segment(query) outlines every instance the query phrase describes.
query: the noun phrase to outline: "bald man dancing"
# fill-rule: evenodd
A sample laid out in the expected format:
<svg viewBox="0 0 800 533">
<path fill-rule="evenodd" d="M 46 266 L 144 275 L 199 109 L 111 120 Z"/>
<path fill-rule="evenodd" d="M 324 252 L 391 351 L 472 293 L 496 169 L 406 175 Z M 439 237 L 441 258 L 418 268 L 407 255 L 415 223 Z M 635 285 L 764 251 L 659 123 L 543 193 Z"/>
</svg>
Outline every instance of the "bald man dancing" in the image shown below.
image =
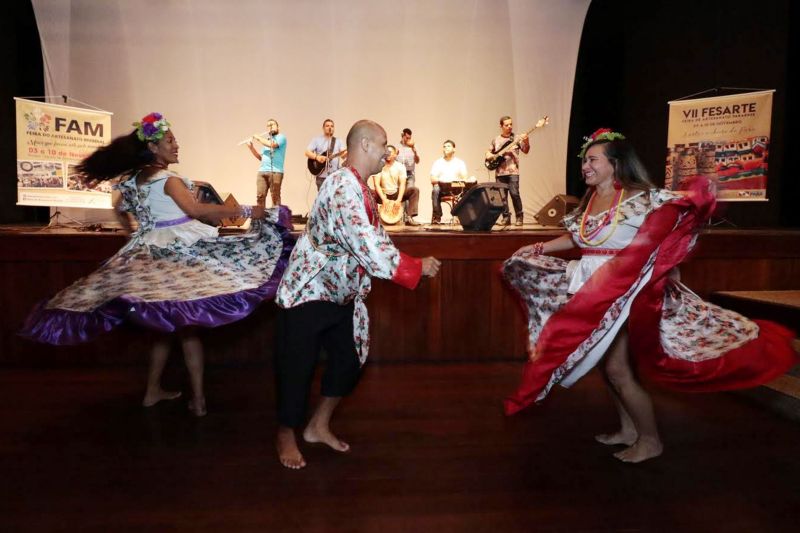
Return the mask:
<svg viewBox="0 0 800 533">
<path fill-rule="evenodd" d="M 365 179 L 381 170 L 386 156 L 387 140 L 385 130 L 374 121 L 360 120 L 353 125 L 347 137 L 348 165 L 328 176 L 321 188 L 310 213 L 306 231 L 297 242 L 278 290 L 276 301 L 283 309 L 278 318 L 276 366 L 278 426 L 276 446 L 280 462 L 288 468 L 299 469 L 307 465 L 298 445 L 295 431 L 305 424 L 303 439 L 311 443 L 323 443 L 340 452 L 349 452 L 349 445 L 335 436 L 330 429 L 330 419 L 340 400 L 354 389 L 369 348 L 368 318 L 365 300 L 370 290 L 372 276 L 388 279 L 409 289 L 415 288 L 422 276 L 435 277 L 441 264 L 433 257 L 415 258 L 398 251 L 384 231 L 379 219 L 375 203 Z M 321 347 L 328 355 L 322 379 L 320 402 L 306 425 L 306 418 L 309 392 Z"/>
</svg>

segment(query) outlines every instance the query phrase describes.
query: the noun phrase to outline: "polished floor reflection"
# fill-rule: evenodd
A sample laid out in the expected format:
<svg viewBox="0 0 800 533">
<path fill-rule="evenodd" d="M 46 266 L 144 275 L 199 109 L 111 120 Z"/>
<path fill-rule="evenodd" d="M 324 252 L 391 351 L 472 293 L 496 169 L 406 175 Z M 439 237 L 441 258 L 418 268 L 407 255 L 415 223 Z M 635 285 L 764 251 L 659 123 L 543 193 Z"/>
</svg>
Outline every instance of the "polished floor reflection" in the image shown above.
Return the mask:
<svg viewBox="0 0 800 533">
<path fill-rule="evenodd" d="M 664 456 L 640 465 L 621 465 L 592 435 L 609 429 L 615 417 L 599 377 L 593 373 L 571 390 L 556 390 L 547 403 L 509 419 L 501 415 L 500 399 L 514 387 L 521 365 L 514 363 L 369 365 L 355 395 L 344 403 L 333 428 L 352 445 L 352 453 L 341 455 L 319 446 L 304 447 L 309 467 L 299 472 L 282 469 L 273 452 L 273 376 L 269 366 L 212 367 L 207 370 L 209 415 L 195 420 L 180 400 L 147 409 L 139 407 L 144 368 L 66 369 L 4 369 L 0 375 L 0 531 L 497 531 L 789 531 L 796 527 L 800 498 L 797 488 L 800 477 L 800 427 L 736 394 L 675 395 L 656 392 L 654 397 L 666 446 Z M 179 363 L 168 368 L 168 385 L 186 386 Z"/>
</svg>

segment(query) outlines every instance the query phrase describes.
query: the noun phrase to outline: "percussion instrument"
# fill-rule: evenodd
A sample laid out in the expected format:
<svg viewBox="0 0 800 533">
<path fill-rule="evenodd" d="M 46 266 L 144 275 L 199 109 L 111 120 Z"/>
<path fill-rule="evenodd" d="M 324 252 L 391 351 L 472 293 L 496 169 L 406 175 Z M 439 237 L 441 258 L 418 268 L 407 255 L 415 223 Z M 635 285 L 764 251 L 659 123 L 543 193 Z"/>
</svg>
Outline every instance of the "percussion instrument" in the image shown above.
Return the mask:
<svg viewBox="0 0 800 533">
<path fill-rule="evenodd" d="M 452 199 L 453 204 L 457 203 L 465 193 L 477 185 L 477 181 L 454 181 L 452 182 L 439 182 L 440 192 L 440 197 L 448 196 L 453 198 Z"/>
<path fill-rule="evenodd" d="M 397 224 L 402 219 L 403 213 L 403 202 L 400 200 L 393 200 L 387 199 L 378 206 L 379 215 L 384 224 L 390 225 Z"/>
</svg>

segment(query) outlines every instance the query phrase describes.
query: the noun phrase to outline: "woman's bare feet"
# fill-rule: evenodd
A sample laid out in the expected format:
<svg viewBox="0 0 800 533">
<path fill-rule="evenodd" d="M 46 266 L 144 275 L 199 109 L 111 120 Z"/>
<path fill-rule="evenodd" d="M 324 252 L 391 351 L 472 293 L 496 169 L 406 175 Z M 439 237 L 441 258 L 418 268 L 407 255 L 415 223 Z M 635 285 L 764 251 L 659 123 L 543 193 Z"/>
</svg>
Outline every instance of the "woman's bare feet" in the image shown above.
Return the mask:
<svg viewBox="0 0 800 533">
<path fill-rule="evenodd" d="M 183 394 L 179 391 L 166 391 L 160 388 L 147 391 L 142 402 L 143 407 L 151 407 L 163 400 L 173 400 L 179 398 Z"/>
<path fill-rule="evenodd" d="M 350 448 L 349 444 L 339 439 L 332 433 L 327 425 L 313 425 L 313 421 L 305 428 L 303 435 L 304 440 L 309 443 L 323 443 L 335 450 L 341 452 L 348 452 Z"/>
<path fill-rule="evenodd" d="M 203 397 L 194 397 L 188 404 L 188 409 L 193 415 L 197 417 L 201 417 L 206 416 L 207 412 L 205 398 Z"/>
<path fill-rule="evenodd" d="M 634 431 L 627 431 L 621 430 L 615 433 L 601 434 L 595 435 L 595 440 L 605 445 L 613 445 L 624 444 L 630 446 L 635 444 L 638 438 L 638 434 Z"/>
<path fill-rule="evenodd" d="M 300 469 L 306 466 L 304 458 L 297 445 L 294 429 L 287 427 L 279 427 L 276 438 L 276 447 L 279 459 L 283 466 L 292 469 Z"/>
<path fill-rule="evenodd" d="M 658 438 L 646 437 L 640 437 L 633 445 L 613 455 L 621 461 L 629 463 L 638 463 L 654 458 L 662 454 L 663 449 L 663 445 Z"/>
</svg>

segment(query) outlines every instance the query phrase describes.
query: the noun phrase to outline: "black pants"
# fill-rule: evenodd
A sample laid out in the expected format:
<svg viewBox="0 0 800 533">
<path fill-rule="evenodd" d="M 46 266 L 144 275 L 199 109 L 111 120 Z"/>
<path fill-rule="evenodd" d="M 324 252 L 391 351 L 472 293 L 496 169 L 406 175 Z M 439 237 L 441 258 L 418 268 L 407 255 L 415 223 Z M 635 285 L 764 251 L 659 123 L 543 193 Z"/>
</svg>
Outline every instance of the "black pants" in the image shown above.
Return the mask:
<svg viewBox="0 0 800 533">
<path fill-rule="evenodd" d="M 278 423 L 283 426 L 295 428 L 302 426 L 306 421 L 309 392 L 322 346 L 327 354 L 327 360 L 321 383 L 321 395 L 327 397 L 342 397 L 350 393 L 356 385 L 360 376 L 360 366 L 353 338 L 353 304 L 341 305 L 329 302 L 314 301 L 290 309 L 280 310 L 277 323 L 275 365 Z"/>
<path fill-rule="evenodd" d="M 507 184 L 509 188 L 509 196 L 511 196 L 512 201 L 516 217 L 519 218 L 523 213 L 523 207 L 519 190 L 519 175 L 507 175 L 505 176 L 496 176 L 496 181 L 498 182 Z M 510 217 L 510 211 L 508 205 L 508 198 L 506 195 L 503 216 L 506 218 Z"/>
<path fill-rule="evenodd" d="M 408 187 L 404 192 L 403 199 L 406 204 L 406 215 L 412 217 L 418 215 L 419 191 L 416 187 Z M 376 203 L 381 204 L 382 200 L 376 191 L 371 191 L 376 202 Z M 391 195 L 386 195 L 389 200 L 396 200 L 399 193 L 399 191 Z"/>
</svg>

